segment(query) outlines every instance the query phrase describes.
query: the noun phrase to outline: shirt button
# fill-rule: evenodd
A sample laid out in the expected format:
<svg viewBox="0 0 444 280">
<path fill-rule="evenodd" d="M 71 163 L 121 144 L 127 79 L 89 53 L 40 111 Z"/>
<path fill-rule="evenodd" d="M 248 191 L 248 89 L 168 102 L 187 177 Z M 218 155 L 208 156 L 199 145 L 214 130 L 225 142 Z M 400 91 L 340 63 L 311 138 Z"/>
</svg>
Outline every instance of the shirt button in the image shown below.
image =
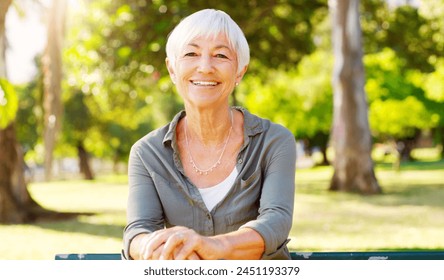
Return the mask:
<svg viewBox="0 0 444 280">
<path fill-rule="evenodd" d="M 241 157 L 238 161 L 238 162 L 240 165 L 243 161 Z"/>
</svg>

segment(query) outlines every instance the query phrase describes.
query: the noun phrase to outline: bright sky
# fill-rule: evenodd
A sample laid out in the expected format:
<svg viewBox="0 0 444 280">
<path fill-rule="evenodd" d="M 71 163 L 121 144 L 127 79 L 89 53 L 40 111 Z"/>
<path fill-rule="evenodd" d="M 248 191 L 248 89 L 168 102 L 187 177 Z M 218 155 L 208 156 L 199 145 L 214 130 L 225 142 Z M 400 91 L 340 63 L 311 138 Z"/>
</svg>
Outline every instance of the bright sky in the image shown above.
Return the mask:
<svg viewBox="0 0 444 280">
<path fill-rule="evenodd" d="M 46 39 L 46 29 L 44 25 L 41 21 L 40 16 L 34 11 L 26 11 L 26 17 L 21 18 L 12 6 L 7 13 L 6 22 L 6 34 L 8 41 L 8 47 L 6 53 L 6 59 L 8 78 L 12 83 L 22 83 L 30 81 L 37 72 L 34 61 L 35 54 L 42 52 L 44 48 Z"/>
<path fill-rule="evenodd" d="M 28 1 L 19 1 L 18 3 L 23 6 L 22 8 L 25 12 L 25 16 L 20 17 L 13 6 L 9 8 L 6 18 L 6 35 L 9 44 L 6 53 L 6 58 L 8 79 L 14 84 L 18 84 L 28 82 L 33 79 L 37 72 L 34 60 L 37 54 L 43 53 L 46 43 L 46 26 L 42 19 L 42 6 L 38 6 Z M 79 7 L 78 0 L 68 0 L 69 8 L 70 11 L 77 9 Z M 49 7 L 51 0 L 40 0 L 39 3 L 45 7 Z"/>
</svg>

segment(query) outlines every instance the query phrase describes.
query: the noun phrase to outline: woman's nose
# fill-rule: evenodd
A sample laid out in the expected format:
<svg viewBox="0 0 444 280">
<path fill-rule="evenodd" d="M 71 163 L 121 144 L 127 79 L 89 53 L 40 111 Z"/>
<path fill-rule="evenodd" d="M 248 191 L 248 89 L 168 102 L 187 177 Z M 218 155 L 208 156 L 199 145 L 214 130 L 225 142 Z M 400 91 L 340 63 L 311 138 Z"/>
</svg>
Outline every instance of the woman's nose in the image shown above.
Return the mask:
<svg viewBox="0 0 444 280">
<path fill-rule="evenodd" d="M 204 55 L 200 57 L 198 64 L 198 71 L 202 73 L 208 73 L 213 71 L 213 64 L 212 60 L 210 56 L 204 56 Z"/>
</svg>

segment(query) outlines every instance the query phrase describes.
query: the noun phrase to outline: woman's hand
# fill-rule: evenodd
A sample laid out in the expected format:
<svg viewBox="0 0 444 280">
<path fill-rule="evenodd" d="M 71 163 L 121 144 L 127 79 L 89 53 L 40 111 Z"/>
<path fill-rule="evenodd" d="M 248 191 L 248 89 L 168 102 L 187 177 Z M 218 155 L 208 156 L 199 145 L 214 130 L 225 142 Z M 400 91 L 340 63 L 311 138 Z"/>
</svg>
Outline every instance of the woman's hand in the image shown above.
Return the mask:
<svg viewBox="0 0 444 280">
<path fill-rule="evenodd" d="M 203 259 L 209 260 L 213 259 L 260 259 L 264 249 L 264 242 L 261 236 L 255 231 L 251 229 L 241 229 L 231 233 L 209 237 L 203 236 L 188 228 L 180 226 L 160 230 L 144 236 L 137 240 L 138 245 L 138 258 L 146 260 L 185 260 L 190 259 L 194 260 Z"/>
<path fill-rule="evenodd" d="M 185 259 L 196 260 L 201 259 L 197 253 L 192 248 L 199 242 L 198 240 L 202 237 L 194 231 L 185 227 L 176 226 L 176 227 L 160 230 L 144 236 L 140 239 L 139 246 L 140 246 L 139 253 L 139 259 L 150 260 L 170 260 L 174 259 L 187 260 Z"/>
<path fill-rule="evenodd" d="M 151 258 L 149 259 L 154 260 L 159 260 L 162 252 L 164 248 L 164 244 L 163 244 L 157 248 L 153 253 Z M 186 259 L 187 260 L 200 260 L 200 257 L 194 252 L 190 253 Z M 176 248 L 174 253 L 173 254 L 173 258 L 169 258 L 169 260 L 174 259 L 178 259 L 176 258 L 177 252 L 184 246 L 180 246 Z"/>
<path fill-rule="evenodd" d="M 221 259 L 225 249 L 221 241 L 203 236 L 190 229 L 181 227 L 175 227 L 175 233 L 168 238 L 164 244 L 162 251 L 160 255 L 160 259 L 173 259 L 177 260 L 194 259 L 195 255 L 199 259 Z"/>
</svg>

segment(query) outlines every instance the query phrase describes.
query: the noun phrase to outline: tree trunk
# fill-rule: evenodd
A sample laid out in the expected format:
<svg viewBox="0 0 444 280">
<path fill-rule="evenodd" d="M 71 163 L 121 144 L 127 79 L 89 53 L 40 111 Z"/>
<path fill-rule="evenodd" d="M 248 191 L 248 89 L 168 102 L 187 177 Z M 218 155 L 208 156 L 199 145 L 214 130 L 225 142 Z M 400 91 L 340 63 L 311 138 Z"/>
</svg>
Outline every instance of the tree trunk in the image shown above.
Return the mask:
<svg viewBox="0 0 444 280">
<path fill-rule="evenodd" d="M 332 133 L 333 146 L 335 151 L 334 171 L 329 190 L 353 192 L 358 192 L 364 194 L 373 194 L 380 193 L 381 189 L 375 176 L 371 156 L 372 145 L 367 113 L 367 103 L 364 88 L 364 70 L 362 60 L 361 31 L 359 19 L 359 0 L 329 0 L 333 23 L 333 31 L 332 35 L 335 60 L 333 75 L 334 103 L 334 111 Z"/>
<path fill-rule="evenodd" d="M 25 221 L 25 211 L 21 208 L 18 200 L 14 196 L 12 189 L 13 184 L 12 179 L 17 160 L 17 155 L 15 152 L 15 133 L 14 124 L 12 123 L 4 129 L 0 130 L 0 223 L 21 223 Z"/>
<path fill-rule="evenodd" d="M 325 166 L 330 165 L 328 158 L 327 151 L 329 140 L 329 135 L 323 132 L 319 132 L 315 134 L 315 135 L 312 139 L 312 144 L 319 147 L 321 153 L 323 158 L 321 163 L 319 164 Z"/>
<path fill-rule="evenodd" d="M 321 146 L 320 148 L 322 155 L 323 159 L 321 163 L 321 165 L 326 166 L 328 166 L 330 164 L 328 160 L 327 150 L 327 146 Z"/>
<path fill-rule="evenodd" d="M 83 177 L 87 180 L 93 180 L 94 176 L 91 168 L 89 162 L 89 155 L 87 151 L 86 151 L 84 147 L 83 142 L 79 142 L 77 146 L 78 153 L 79 159 L 79 164 L 80 172 L 85 176 Z"/>
<path fill-rule="evenodd" d="M 24 176 L 24 162 L 22 149 L 16 138 L 15 122 L 13 121 L 5 128 L 0 130 L 0 224 L 11 224 L 29 222 L 34 221 L 41 217 L 55 219 L 76 217 L 80 213 L 59 213 L 48 210 L 40 206 L 31 196 L 27 189 L 27 185 Z M 5 49 L 5 22 L 6 14 L 12 0 L 0 0 L 0 77 L 6 78 Z"/>
<path fill-rule="evenodd" d="M 17 155 L 15 151 L 16 143 L 14 124 L 12 123 L 5 128 L 0 130 L 0 223 L 22 223 L 25 219 L 25 211 L 20 207 L 19 202 L 14 196 L 13 190 L 13 177 L 17 170 L 16 169 Z M 7 78 L 6 67 L 5 51 L 6 49 L 6 36 L 5 27 L 6 15 L 12 0 L 0 1 L 0 77 Z"/>
<path fill-rule="evenodd" d="M 26 182 L 24 178 L 24 163 L 22 149 L 16 139 L 15 123 L 13 122 L 6 128 L 0 131 L 0 223 L 21 223 L 34 221 L 41 216 L 52 214 L 53 212 L 45 209 L 38 204 L 32 197 L 28 191 Z"/>
<path fill-rule="evenodd" d="M 62 113 L 61 89 L 62 71 L 62 45 L 64 30 L 64 26 L 66 6 L 66 0 L 53 0 L 50 10 L 49 16 L 47 45 L 42 60 L 43 70 L 44 100 L 43 104 L 44 112 L 44 138 L 45 156 L 44 160 L 45 174 L 45 179 L 50 180 L 52 176 L 53 153 L 56 143 L 58 131 L 60 130 Z"/>
</svg>

